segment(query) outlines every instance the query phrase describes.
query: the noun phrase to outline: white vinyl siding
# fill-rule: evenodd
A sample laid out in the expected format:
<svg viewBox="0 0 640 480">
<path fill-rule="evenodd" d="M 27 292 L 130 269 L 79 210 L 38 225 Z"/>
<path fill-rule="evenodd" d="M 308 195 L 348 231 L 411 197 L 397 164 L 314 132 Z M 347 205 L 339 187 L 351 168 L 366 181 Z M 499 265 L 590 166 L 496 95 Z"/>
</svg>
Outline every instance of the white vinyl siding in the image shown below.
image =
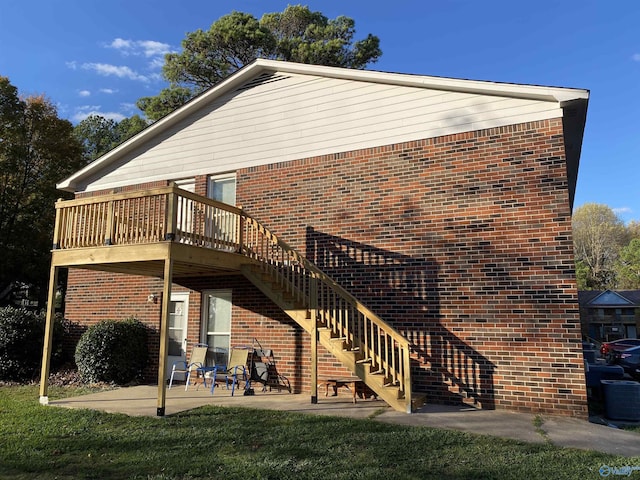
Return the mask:
<svg viewBox="0 0 640 480">
<path fill-rule="evenodd" d="M 518 123 L 561 117 L 562 111 L 558 102 L 449 91 L 288 73 L 278 80 L 223 95 L 152 139 L 144 146 L 133 151 L 89 181 L 86 190 L 96 190 L 151 181 L 235 170 L 247 167 L 384 145 Z"/>
</svg>

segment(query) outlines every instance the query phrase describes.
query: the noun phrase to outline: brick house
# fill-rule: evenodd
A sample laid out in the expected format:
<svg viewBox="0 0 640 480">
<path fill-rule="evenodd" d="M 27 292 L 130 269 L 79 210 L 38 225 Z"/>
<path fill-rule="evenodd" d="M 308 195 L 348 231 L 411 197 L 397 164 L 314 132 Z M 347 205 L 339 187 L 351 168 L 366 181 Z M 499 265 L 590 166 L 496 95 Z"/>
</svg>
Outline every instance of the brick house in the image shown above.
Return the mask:
<svg viewBox="0 0 640 480">
<path fill-rule="evenodd" d="M 57 187 L 76 193 L 76 200 L 59 202 L 52 265 L 52 280 L 61 267 L 69 270 L 65 317 L 83 327 L 104 319 L 138 318 L 154 329 L 151 375 L 158 383 L 158 412 L 164 409 L 164 383 L 171 359 L 185 354 L 194 342 L 208 342 L 214 356 L 235 345 L 251 345 L 254 339 L 273 350 L 280 372 L 291 380 L 295 392 L 315 392 L 316 377 L 358 375 L 395 409 L 410 411 L 412 395 L 425 395 L 428 402 L 464 402 L 475 406 L 586 417 L 587 409 L 571 229 L 571 213 L 589 93 L 585 90 L 462 80 L 257 60 L 62 182 Z M 45 367 L 40 399 L 46 401 Z"/>
</svg>

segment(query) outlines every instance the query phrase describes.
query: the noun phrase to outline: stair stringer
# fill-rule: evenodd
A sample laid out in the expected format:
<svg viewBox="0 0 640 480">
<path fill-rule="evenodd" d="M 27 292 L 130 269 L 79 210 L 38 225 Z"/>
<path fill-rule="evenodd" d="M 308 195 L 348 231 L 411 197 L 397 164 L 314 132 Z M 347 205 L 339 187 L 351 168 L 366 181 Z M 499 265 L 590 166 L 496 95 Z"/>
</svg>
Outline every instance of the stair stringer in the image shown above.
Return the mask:
<svg viewBox="0 0 640 480">
<path fill-rule="evenodd" d="M 400 388 L 383 375 L 372 371 L 371 364 L 363 359 L 357 348 L 351 350 L 342 339 L 332 337 L 332 331 L 316 320 L 319 343 L 330 353 L 390 406 L 398 411 L 412 413 L 411 399 L 406 397 Z M 299 292 L 294 293 L 287 293 L 283 283 L 273 279 L 263 270 L 257 272 L 255 267 L 248 265 L 241 269 L 243 274 L 248 280 L 277 305 L 291 318 L 309 334 L 313 334 L 314 327 L 309 299 Z M 289 292 L 291 292 L 291 286 L 287 285 Z"/>
</svg>

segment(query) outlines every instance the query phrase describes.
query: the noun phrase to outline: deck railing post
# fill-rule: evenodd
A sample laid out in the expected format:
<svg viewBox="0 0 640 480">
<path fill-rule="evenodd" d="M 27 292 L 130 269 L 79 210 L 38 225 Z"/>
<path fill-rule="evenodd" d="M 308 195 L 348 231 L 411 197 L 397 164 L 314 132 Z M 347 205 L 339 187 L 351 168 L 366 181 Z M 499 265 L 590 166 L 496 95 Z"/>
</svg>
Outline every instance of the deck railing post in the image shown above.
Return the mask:
<svg viewBox="0 0 640 480">
<path fill-rule="evenodd" d="M 245 215 L 243 211 L 238 215 L 238 219 L 237 223 L 238 227 L 238 231 L 236 236 L 238 244 L 237 252 L 241 254 L 244 250 L 244 246 L 245 236 L 244 232 L 245 228 Z"/>
<path fill-rule="evenodd" d="M 175 184 L 172 184 L 173 188 L 171 192 L 168 193 L 166 215 L 167 231 L 165 235 L 165 240 L 173 241 L 176 237 L 177 225 L 177 215 L 178 197 L 177 193 L 175 189 Z"/>
<path fill-rule="evenodd" d="M 114 219 L 115 215 L 115 202 L 112 200 L 107 203 L 107 220 L 105 236 L 104 245 L 112 245 L 115 237 L 115 223 Z"/>
<path fill-rule="evenodd" d="M 53 244 L 52 248 L 55 250 L 60 249 L 61 243 L 60 235 L 61 235 L 60 231 L 62 212 L 62 203 L 60 203 L 64 200 L 60 197 L 57 201 L 55 206 L 56 210 L 56 214 L 54 228 L 53 240 Z"/>
</svg>

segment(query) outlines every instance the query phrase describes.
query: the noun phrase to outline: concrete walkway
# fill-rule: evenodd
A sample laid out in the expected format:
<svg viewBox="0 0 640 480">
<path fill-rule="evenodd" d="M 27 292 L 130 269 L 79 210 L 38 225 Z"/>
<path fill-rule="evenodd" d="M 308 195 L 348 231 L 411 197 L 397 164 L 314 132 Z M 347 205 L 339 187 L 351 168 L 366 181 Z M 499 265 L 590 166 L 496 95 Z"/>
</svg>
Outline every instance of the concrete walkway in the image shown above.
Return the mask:
<svg viewBox="0 0 640 480">
<path fill-rule="evenodd" d="M 356 418 L 372 418 L 378 421 L 394 424 L 450 429 L 535 443 L 549 442 L 557 446 L 591 450 L 629 457 L 636 456 L 640 459 L 640 433 L 626 431 L 573 418 L 541 416 L 542 424 L 536 421 L 536 415 L 498 410 L 478 410 L 467 407 L 455 407 L 435 405 L 426 405 L 414 414 L 405 414 L 391 410 L 385 403 L 379 400 L 360 400 L 354 405 L 349 395 L 343 394 L 336 397 L 319 396 L 317 404 L 311 404 L 309 395 L 273 391 L 263 393 L 257 390 L 254 396 L 243 396 L 241 391 L 232 398 L 229 390 L 217 387 L 213 396 L 207 389 L 190 388 L 187 392 L 183 386 L 167 390 L 166 416 L 206 405 L 216 405 L 277 410 L 310 414 L 340 416 Z M 135 386 L 53 401 L 49 405 L 60 407 L 92 409 L 135 416 L 156 416 L 157 386 Z"/>
</svg>

